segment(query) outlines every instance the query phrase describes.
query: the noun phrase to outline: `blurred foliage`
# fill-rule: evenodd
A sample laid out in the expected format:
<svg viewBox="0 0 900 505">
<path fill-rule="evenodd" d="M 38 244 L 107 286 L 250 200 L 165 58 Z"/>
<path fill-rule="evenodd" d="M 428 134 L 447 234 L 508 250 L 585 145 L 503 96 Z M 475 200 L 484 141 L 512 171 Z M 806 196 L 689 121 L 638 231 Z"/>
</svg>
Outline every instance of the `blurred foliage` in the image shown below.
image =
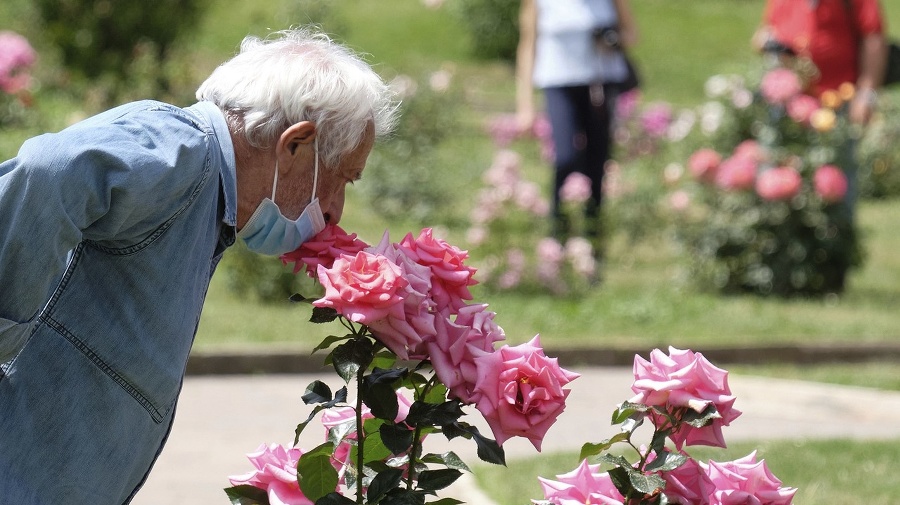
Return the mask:
<svg viewBox="0 0 900 505">
<path fill-rule="evenodd" d="M 169 68 L 166 63 L 178 38 L 193 28 L 200 18 L 206 5 L 206 0 L 159 0 L 155 2 L 118 2 L 110 0 L 35 0 L 34 4 L 42 21 L 43 34 L 49 43 L 59 48 L 62 61 L 76 79 L 85 79 L 91 82 L 94 91 L 103 94 L 99 98 L 102 103 L 113 103 L 123 94 L 141 93 L 145 96 L 153 96 L 170 89 Z"/>
<path fill-rule="evenodd" d="M 445 222 L 441 214 L 454 203 L 456 176 L 452 171 L 437 168 L 437 147 L 458 125 L 454 106 L 460 102 L 459 92 L 453 84 L 453 69 L 443 68 L 417 79 L 404 75 L 397 76 L 391 83 L 402 99 L 400 119 L 396 129 L 390 138 L 376 146 L 368 161 L 365 173 L 365 183 L 359 186 L 372 209 L 388 218 L 428 222 Z"/>
<path fill-rule="evenodd" d="M 239 296 L 244 297 L 250 296 L 261 302 L 276 302 L 288 300 L 292 294 L 301 292 L 306 296 L 311 296 L 320 291 L 320 287 L 304 274 L 294 274 L 290 266 L 286 266 L 279 258 L 261 255 L 251 251 L 244 245 L 243 241 L 238 240 L 226 253 L 217 270 L 223 273 L 229 288 Z"/>
<path fill-rule="evenodd" d="M 518 29 L 519 0 L 455 0 L 448 5 L 453 8 L 461 24 L 466 27 L 469 33 L 472 53 L 477 57 L 485 59 L 499 59 L 511 62 L 515 60 L 519 34 Z"/>
<path fill-rule="evenodd" d="M 861 197 L 882 198 L 893 198 L 900 197 L 900 151 L 897 147 L 900 143 L 900 97 L 895 93 L 885 93 L 879 104 L 879 113 L 867 129 L 866 133 L 859 145 L 860 187 L 860 193 Z"/>
</svg>

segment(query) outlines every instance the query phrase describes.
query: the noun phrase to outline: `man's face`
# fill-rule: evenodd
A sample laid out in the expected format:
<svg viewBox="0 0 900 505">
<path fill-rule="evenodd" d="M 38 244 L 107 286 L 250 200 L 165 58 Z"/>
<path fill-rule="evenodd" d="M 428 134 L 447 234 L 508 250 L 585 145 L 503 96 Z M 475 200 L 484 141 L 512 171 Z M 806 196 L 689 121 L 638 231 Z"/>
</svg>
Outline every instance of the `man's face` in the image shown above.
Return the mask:
<svg viewBox="0 0 900 505">
<path fill-rule="evenodd" d="M 374 126 L 369 122 L 360 144 L 353 150 L 343 156 L 337 167 L 326 167 L 321 157 L 319 159 L 317 193 L 322 211 L 328 224 L 336 224 L 341 220 L 345 198 L 345 191 L 347 184 L 351 184 L 360 179 L 375 140 Z M 314 180 L 315 166 L 315 142 L 308 142 L 298 146 L 299 152 L 293 156 L 293 165 L 284 181 L 279 179 L 276 197 L 276 202 L 286 217 L 290 219 L 296 219 L 310 202 Z"/>
</svg>

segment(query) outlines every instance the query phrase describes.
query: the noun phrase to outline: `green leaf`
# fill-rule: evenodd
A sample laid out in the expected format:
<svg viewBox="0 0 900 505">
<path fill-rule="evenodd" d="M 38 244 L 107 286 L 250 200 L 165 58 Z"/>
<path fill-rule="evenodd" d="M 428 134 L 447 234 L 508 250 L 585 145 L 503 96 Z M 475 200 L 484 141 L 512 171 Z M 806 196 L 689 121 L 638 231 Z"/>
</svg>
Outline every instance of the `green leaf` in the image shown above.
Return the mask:
<svg viewBox="0 0 900 505">
<path fill-rule="evenodd" d="M 433 502 L 429 502 L 429 505 L 460 505 L 466 502 L 464 502 L 453 498 L 444 498 Z"/>
<path fill-rule="evenodd" d="M 379 429 L 382 440 L 385 446 L 390 450 L 392 454 L 397 455 L 401 454 L 410 449 L 412 445 L 414 437 L 414 432 L 406 427 L 393 424 L 385 423 Z"/>
<path fill-rule="evenodd" d="M 322 381 L 316 380 L 308 385 L 305 393 L 301 398 L 305 404 L 320 403 L 330 402 L 333 399 L 332 392 L 329 386 Z"/>
<path fill-rule="evenodd" d="M 633 492 L 633 486 L 630 481 L 627 469 L 621 466 L 617 466 L 608 471 L 611 480 L 621 495 L 627 497 Z"/>
<path fill-rule="evenodd" d="M 331 322 L 335 320 L 339 317 L 339 313 L 335 309 L 328 307 L 313 307 L 312 313 L 311 317 L 309 321 L 313 323 L 327 323 Z"/>
<path fill-rule="evenodd" d="M 356 505 L 355 501 L 340 494 L 336 492 L 328 494 L 316 501 L 315 500 L 315 505 Z"/>
<path fill-rule="evenodd" d="M 439 455 L 431 453 L 426 455 L 421 460 L 426 463 L 436 463 L 443 464 L 449 468 L 465 471 L 471 471 L 470 469 L 457 454 L 451 451 L 449 451 Z"/>
<path fill-rule="evenodd" d="M 455 482 L 462 474 L 459 470 L 451 469 L 440 469 L 436 470 L 428 470 L 424 471 L 419 474 L 417 488 L 424 491 L 436 491 L 447 487 Z"/>
<path fill-rule="evenodd" d="M 313 350 L 311 354 L 321 350 L 327 349 L 333 344 L 340 341 L 346 340 L 353 337 L 353 335 L 347 335 L 339 337 L 334 335 L 330 335 L 322 340 Z"/>
<path fill-rule="evenodd" d="M 337 373 L 348 383 L 362 370 L 366 370 L 373 358 L 373 346 L 370 340 L 363 338 L 355 338 L 335 348 L 332 354 L 332 359 L 333 365 Z"/>
<path fill-rule="evenodd" d="M 437 404 L 445 402 L 447 398 L 448 391 L 449 391 L 445 385 L 441 383 L 437 383 L 432 387 L 428 390 L 423 400 L 428 403 Z"/>
<path fill-rule="evenodd" d="M 665 486 L 665 482 L 663 478 L 654 474 L 646 474 L 629 467 L 627 470 L 630 483 L 635 490 L 643 494 L 651 494 L 664 487 Z"/>
<path fill-rule="evenodd" d="M 714 404 L 710 403 L 702 412 L 698 413 L 692 409 L 687 409 L 681 420 L 685 423 L 697 428 L 701 428 L 708 425 L 715 419 L 721 418 L 721 416 L 718 412 Z"/>
<path fill-rule="evenodd" d="M 456 422 L 464 413 L 458 400 L 451 400 L 437 405 L 419 401 L 415 401 L 411 407 L 406 419 L 407 424 L 414 425 L 450 425 Z"/>
<path fill-rule="evenodd" d="M 250 485 L 241 485 L 224 489 L 232 505 L 269 505 L 267 491 Z"/>
<path fill-rule="evenodd" d="M 366 464 L 376 461 L 381 461 L 388 458 L 392 455 L 391 451 L 387 448 L 378 432 L 376 432 L 369 435 L 365 438 L 363 459 Z"/>
<path fill-rule="evenodd" d="M 294 293 L 296 294 L 292 294 L 289 298 L 289 301 L 296 303 L 298 303 L 303 302 L 310 303 L 315 299 L 307 298 L 299 293 Z"/>
<path fill-rule="evenodd" d="M 371 383 L 367 380 L 364 384 L 360 392 L 363 401 L 370 409 L 373 416 L 380 419 L 394 421 L 398 415 L 399 407 L 399 403 L 396 392 L 390 383 L 379 382 Z"/>
<path fill-rule="evenodd" d="M 300 488 L 304 495 L 310 500 L 314 502 L 325 496 L 335 492 L 339 483 L 338 473 L 331 464 L 330 457 L 334 449 L 333 445 L 326 443 L 312 451 L 302 455 L 298 463 L 297 476 Z"/>
<path fill-rule="evenodd" d="M 388 369 L 393 367 L 396 363 L 397 359 L 397 356 L 391 352 L 387 351 L 383 351 L 375 354 L 373 359 L 372 366 L 376 368 Z"/>
<path fill-rule="evenodd" d="M 425 495 L 421 492 L 398 488 L 390 491 L 385 499 L 381 503 L 380 505 L 424 505 L 425 501 Z"/>
<path fill-rule="evenodd" d="M 664 449 L 666 439 L 671 433 L 671 429 L 661 430 L 655 431 L 652 437 L 650 446 L 650 450 L 658 453 Z"/>
<path fill-rule="evenodd" d="M 368 503 L 376 502 L 386 495 L 389 491 L 395 488 L 400 484 L 404 470 L 398 469 L 390 469 L 378 473 L 368 487 L 367 493 Z"/>
<path fill-rule="evenodd" d="M 298 424 L 297 428 L 295 430 L 295 436 L 294 445 L 296 446 L 299 441 L 300 436 L 304 429 L 315 416 L 319 412 L 327 408 L 329 408 L 325 404 L 321 404 L 316 406 L 305 421 Z"/>
<path fill-rule="evenodd" d="M 494 440 L 485 437 L 478 432 L 477 428 L 472 427 L 472 435 L 477 445 L 477 454 L 480 459 L 486 462 L 506 466 L 504 449 Z"/>
<path fill-rule="evenodd" d="M 582 447 L 579 459 L 585 459 L 589 457 L 598 455 L 607 450 L 616 443 L 626 441 L 629 439 L 631 433 L 621 432 L 610 438 L 604 440 L 599 443 L 585 443 Z"/>
<path fill-rule="evenodd" d="M 670 452 L 671 451 L 657 451 L 657 457 L 645 467 L 645 471 L 651 472 L 662 471 L 671 471 L 679 467 L 687 461 L 688 457 L 683 454 Z"/>
</svg>

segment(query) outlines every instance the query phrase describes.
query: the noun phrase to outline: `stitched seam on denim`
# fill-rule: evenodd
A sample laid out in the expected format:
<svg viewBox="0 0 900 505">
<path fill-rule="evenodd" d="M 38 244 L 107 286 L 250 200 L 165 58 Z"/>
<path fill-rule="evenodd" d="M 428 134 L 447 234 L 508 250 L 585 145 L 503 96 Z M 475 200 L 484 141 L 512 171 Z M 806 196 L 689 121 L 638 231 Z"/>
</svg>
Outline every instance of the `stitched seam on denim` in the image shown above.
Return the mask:
<svg viewBox="0 0 900 505">
<path fill-rule="evenodd" d="M 124 256 L 134 254 L 147 247 L 163 234 L 195 201 L 198 195 L 205 189 L 206 185 L 210 178 L 212 151 L 208 146 L 203 172 L 201 177 L 186 203 L 180 208 L 168 219 L 147 237 L 137 244 L 120 248 L 111 248 L 94 241 L 85 241 L 90 246 L 107 254 Z M 211 145 L 210 134 L 204 130 L 200 130 L 207 136 L 207 146 Z"/>
<path fill-rule="evenodd" d="M 86 344 L 73 334 L 66 329 L 61 323 L 49 317 L 42 316 L 41 319 L 51 328 L 61 335 L 86 357 L 90 362 L 108 376 L 139 403 L 151 416 L 157 424 L 161 422 L 164 416 L 153 404 L 150 400 L 145 397 L 139 390 L 128 381 L 120 375 L 111 367 Z"/>
</svg>

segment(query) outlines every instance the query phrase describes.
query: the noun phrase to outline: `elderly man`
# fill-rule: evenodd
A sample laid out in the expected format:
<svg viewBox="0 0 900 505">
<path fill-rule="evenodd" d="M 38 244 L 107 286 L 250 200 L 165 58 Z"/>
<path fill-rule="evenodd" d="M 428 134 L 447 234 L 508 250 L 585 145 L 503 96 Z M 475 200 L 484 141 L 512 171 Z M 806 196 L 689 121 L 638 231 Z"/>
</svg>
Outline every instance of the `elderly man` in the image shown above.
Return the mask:
<svg viewBox="0 0 900 505">
<path fill-rule="evenodd" d="M 0 165 L 0 373 L 0 504 L 127 504 L 140 487 L 167 438 L 209 280 L 225 249 L 240 236 L 252 250 L 273 256 L 292 251 L 326 225 L 340 221 L 346 185 L 360 178 L 375 138 L 391 130 L 397 108 L 385 83 L 360 59 L 324 35 L 294 29 L 265 40 L 247 38 L 237 56 L 220 66 L 197 91 L 198 103 L 185 109 L 148 100 L 118 107 L 53 134 L 27 140 L 16 157 Z"/>
</svg>

